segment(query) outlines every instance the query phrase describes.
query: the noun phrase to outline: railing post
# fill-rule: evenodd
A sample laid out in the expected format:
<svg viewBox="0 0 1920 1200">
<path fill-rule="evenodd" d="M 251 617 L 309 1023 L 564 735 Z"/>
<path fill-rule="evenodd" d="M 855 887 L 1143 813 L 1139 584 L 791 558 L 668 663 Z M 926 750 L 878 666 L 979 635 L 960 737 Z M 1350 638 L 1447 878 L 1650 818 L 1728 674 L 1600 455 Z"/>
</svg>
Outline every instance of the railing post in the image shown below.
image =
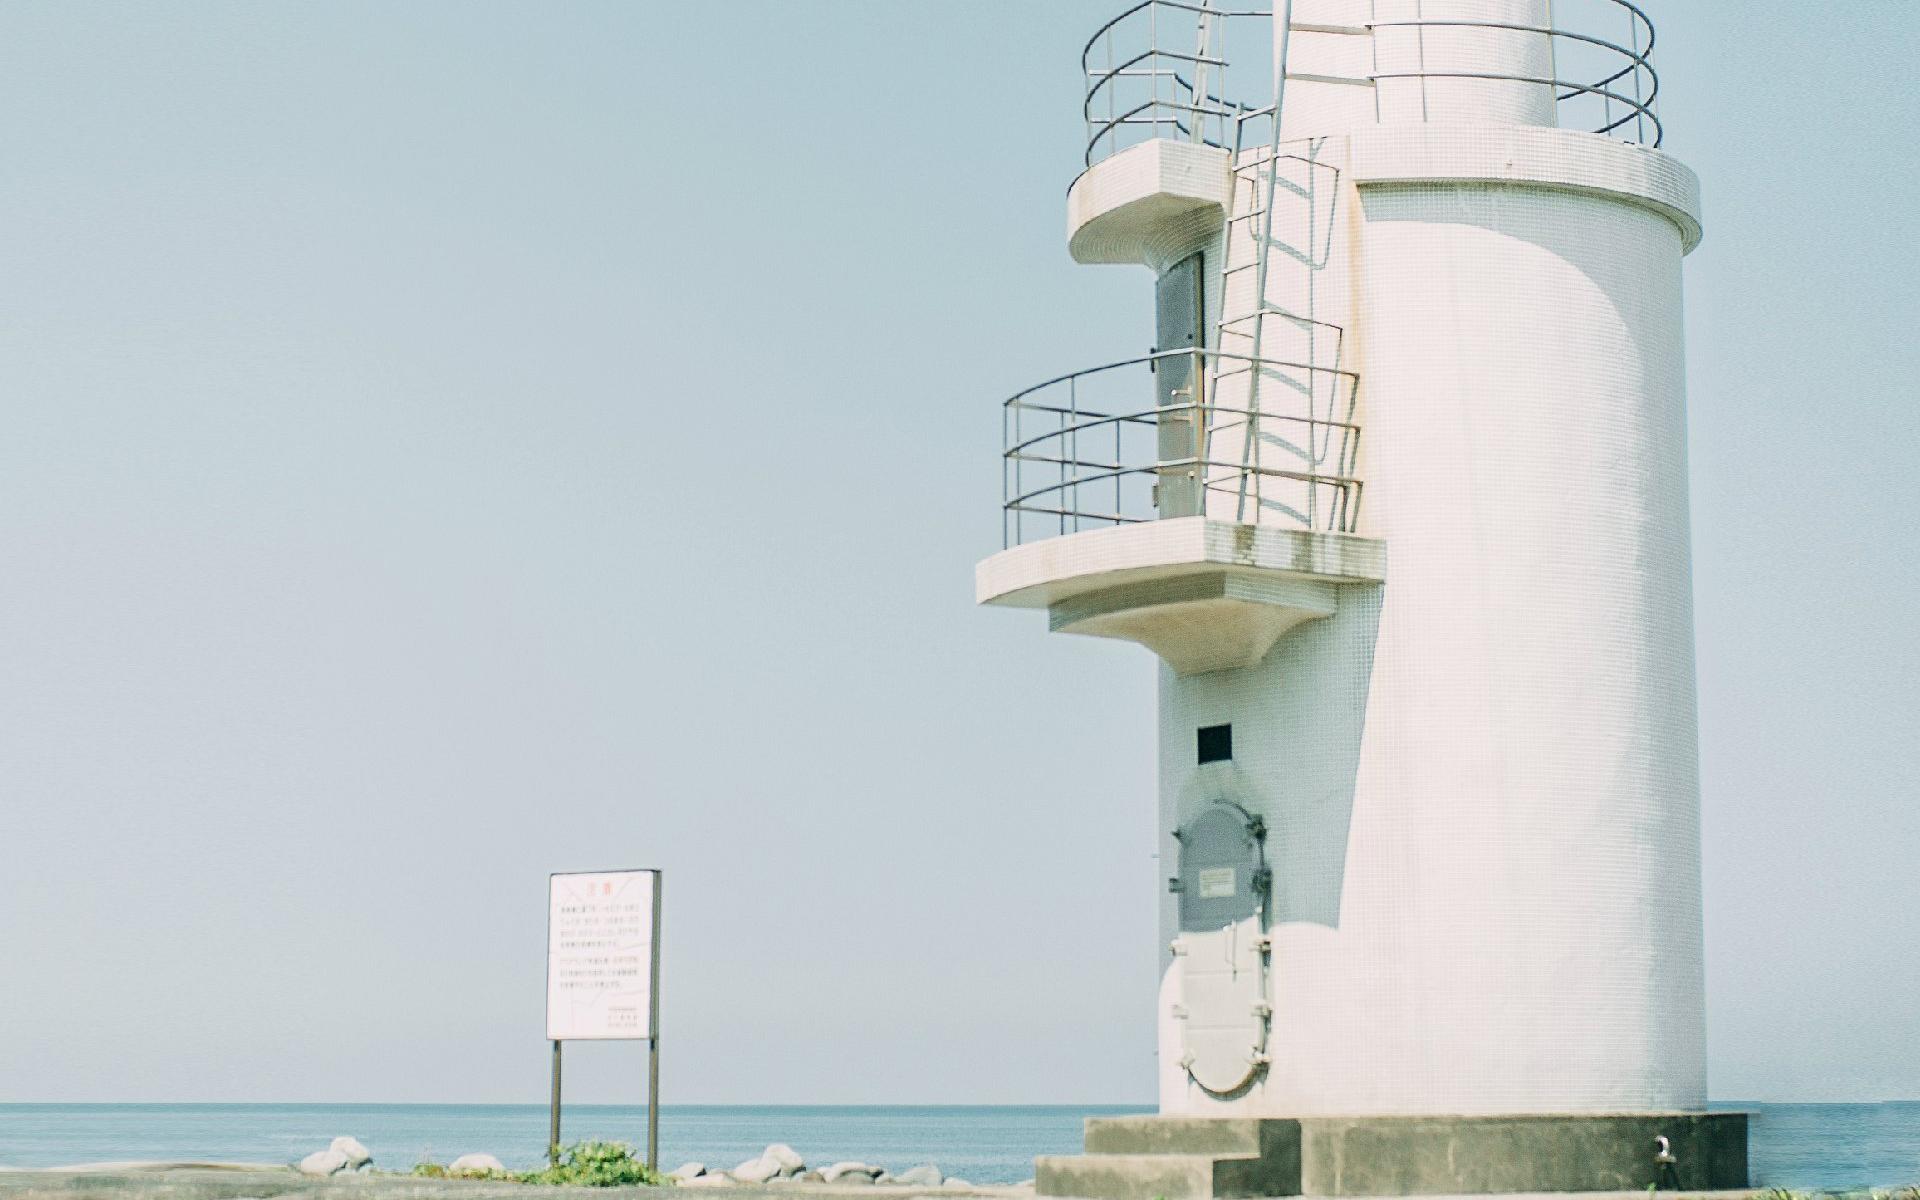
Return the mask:
<svg viewBox="0 0 1920 1200">
<path fill-rule="evenodd" d="M 1208 508 L 1205 443 L 1208 424 L 1204 353 L 1196 350 L 1191 359 L 1192 396 L 1194 408 L 1192 415 L 1193 425 L 1193 479 L 1197 515 L 1204 517 Z M 1204 341 L 1204 329 L 1201 334 Z"/>
<path fill-rule="evenodd" d="M 1148 44 L 1150 52 L 1146 60 L 1151 93 L 1150 98 L 1153 102 L 1147 110 L 1151 115 L 1153 136 L 1158 136 L 1159 106 L 1159 64 L 1157 52 L 1158 40 L 1157 30 L 1158 4 L 1151 1 L 1148 6 L 1149 16 L 1149 35 Z"/>
<path fill-rule="evenodd" d="M 1058 469 L 1058 481 L 1054 492 L 1058 517 L 1058 533 L 1064 535 L 1067 531 L 1066 496 L 1067 464 L 1063 436 L 1068 430 L 1058 425 L 1061 416 L 1055 408 L 1055 417 L 1057 425 L 1055 434 L 1052 438 Z"/>
<path fill-rule="evenodd" d="M 1072 481 L 1071 489 L 1074 532 L 1081 530 L 1080 514 L 1081 510 L 1078 493 L 1080 483 L 1081 461 L 1078 456 L 1077 441 L 1079 427 L 1077 405 L 1077 377 L 1069 377 L 1069 417 L 1070 425 L 1066 457 L 1072 461 Z"/>
<path fill-rule="evenodd" d="M 1560 86 L 1557 65 L 1557 23 L 1554 11 L 1554 0 L 1546 0 L 1546 16 L 1547 38 L 1549 53 L 1549 93 L 1553 100 L 1555 125 L 1559 127 Z"/>
<path fill-rule="evenodd" d="M 1008 440 L 1008 410 L 1011 405 L 1003 404 L 1002 423 L 1002 442 L 1003 446 L 1002 465 L 1003 509 L 1003 549 L 1009 548 L 1013 544 L 1010 539 L 1009 508 L 1014 492 L 1009 491 L 1010 447 L 1013 443 Z"/>
<path fill-rule="evenodd" d="M 1633 78 L 1636 104 L 1635 125 L 1636 142 L 1645 145 L 1644 122 L 1646 107 L 1642 84 L 1642 55 L 1639 36 L 1640 23 L 1637 15 L 1629 7 L 1627 14 L 1630 31 L 1630 43 L 1633 59 L 1631 70 Z"/>
<path fill-rule="evenodd" d="M 1109 27 L 1106 34 L 1106 66 L 1107 74 L 1108 122 L 1104 134 L 1110 141 L 1117 137 L 1113 122 L 1117 119 L 1117 102 L 1115 93 L 1119 85 L 1113 74 L 1114 69 L 1113 29 Z"/>
</svg>

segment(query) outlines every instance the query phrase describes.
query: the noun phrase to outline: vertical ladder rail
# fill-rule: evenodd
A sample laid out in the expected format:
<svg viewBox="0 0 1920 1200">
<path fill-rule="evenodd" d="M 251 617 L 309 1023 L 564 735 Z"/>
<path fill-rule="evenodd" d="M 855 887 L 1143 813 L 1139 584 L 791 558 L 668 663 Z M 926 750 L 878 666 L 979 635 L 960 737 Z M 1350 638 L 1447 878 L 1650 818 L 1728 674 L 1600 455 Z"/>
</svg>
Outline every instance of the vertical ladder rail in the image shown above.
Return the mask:
<svg viewBox="0 0 1920 1200">
<path fill-rule="evenodd" d="M 1202 0 L 1199 13 L 1193 83 L 1189 99 L 1192 124 L 1189 134 L 1189 141 L 1194 144 L 1204 144 L 1206 139 L 1207 101 L 1210 83 L 1209 72 L 1214 57 L 1218 15 L 1214 7 L 1214 0 Z"/>
<path fill-rule="evenodd" d="M 1258 110 L 1236 116 L 1231 167 L 1235 178 L 1223 229 L 1220 334 L 1215 348 L 1225 352 L 1224 340 L 1232 326 L 1250 322 L 1251 330 L 1232 333 L 1248 341 L 1247 387 L 1243 427 L 1242 465 L 1236 487 L 1236 521 L 1245 521 L 1250 474 L 1256 518 L 1262 501 L 1259 393 L 1263 371 L 1261 364 L 1269 282 L 1273 215 L 1276 204 L 1283 113 L 1291 32 L 1292 0 L 1274 0 L 1274 102 L 1266 114 L 1272 125 L 1264 159 L 1249 176 L 1242 164 L 1248 123 L 1263 116 Z M 1234 227 L 1245 222 L 1254 238 L 1254 291 L 1252 312 L 1243 317 L 1230 317 L 1227 310 L 1234 263 Z M 1241 179 L 1251 183 L 1250 209 L 1245 214 L 1238 212 Z M 1212 389 L 1217 398 L 1220 375 L 1229 373 L 1225 359 L 1216 359 Z"/>
</svg>

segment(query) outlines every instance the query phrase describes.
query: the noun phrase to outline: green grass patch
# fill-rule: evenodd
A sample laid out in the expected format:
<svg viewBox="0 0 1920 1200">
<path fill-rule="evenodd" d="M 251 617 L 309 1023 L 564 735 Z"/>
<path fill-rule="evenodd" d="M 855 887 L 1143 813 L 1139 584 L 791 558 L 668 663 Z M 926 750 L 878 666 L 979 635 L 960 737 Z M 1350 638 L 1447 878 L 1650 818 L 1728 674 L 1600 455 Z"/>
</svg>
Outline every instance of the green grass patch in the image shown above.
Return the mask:
<svg viewBox="0 0 1920 1200">
<path fill-rule="evenodd" d="M 412 1168 L 411 1174 L 418 1177 L 487 1179 L 539 1185 L 560 1185 L 602 1187 L 642 1185 L 659 1187 L 666 1180 L 634 1155 L 633 1147 L 623 1142 L 584 1141 L 564 1146 L 557 1164 L 535 1171 L 452 1172 L 444 1165 L 429 1161 L 420 1162 Z"/>
</svg>

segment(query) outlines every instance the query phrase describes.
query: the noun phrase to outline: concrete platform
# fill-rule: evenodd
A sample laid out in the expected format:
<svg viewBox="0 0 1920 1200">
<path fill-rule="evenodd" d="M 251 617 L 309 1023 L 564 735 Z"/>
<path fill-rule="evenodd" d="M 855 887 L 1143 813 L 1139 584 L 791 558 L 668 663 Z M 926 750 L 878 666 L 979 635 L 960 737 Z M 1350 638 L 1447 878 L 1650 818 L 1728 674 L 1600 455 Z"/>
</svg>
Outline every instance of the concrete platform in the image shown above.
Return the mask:
<svg viewBox="0 0 1920 1200">
<path fill-rule="evenodd" d="M 1463 1195 L 1637 1191 L 1655 1186 L 1692 1191 L 1740 1190 L 1747 1186 L 1747 1117 L 1743 1114 L 1657 1114 L 1265 1119 L 1095 1118 L 1086 1122 L 1086 1155 L 1037 1159 L 1037 1194 L 1091 1200 L 1211 1200 L 1230 1197 Z M 1677 1161 L 1665 1168 L 1654 1159 L 1657 1136 L 1665 1136 Z"/>
<path fill-rule="evenodd" d="M 1017 608 L 1046 608 L 1052 631 L 1133 641 L 1149 648 L 1182 675 L 1248 666 L 1263 660 L 1280 636 L 1304 621 L 1324 618 L 1336 612 L 1341 587 L 1379 583 L 1386 577 L 1385 543 L 1352 535 L 1230 522 L 1198 516 L 1150 521 L 1055 536 L 1009 548 L 981 562 L 975 570 L 978 603 Z"/>
</svg>

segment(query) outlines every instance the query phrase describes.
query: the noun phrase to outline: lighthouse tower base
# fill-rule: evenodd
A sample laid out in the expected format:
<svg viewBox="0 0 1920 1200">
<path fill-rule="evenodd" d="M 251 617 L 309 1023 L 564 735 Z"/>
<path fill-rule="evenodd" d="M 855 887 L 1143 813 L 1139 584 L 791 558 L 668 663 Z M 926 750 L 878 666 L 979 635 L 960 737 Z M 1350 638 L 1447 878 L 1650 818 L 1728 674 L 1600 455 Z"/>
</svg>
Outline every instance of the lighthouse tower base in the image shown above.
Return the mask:
<svg viewBox="0 0 1920 1200">
<path fill-rule="evenodd" d="M 1086 1123 L 1086 1155 L 1037 1159 L 1036 1186 L 1038 1195 L 1103 1200 L 1208 1200 L 1218 1197 L 1457 1195 L 1486 1193 L 1643 1191 L 1650 1187 L 1699 1191 L 1747 1187 L 1747 1115 L 1739 1113 L 1655 1113 L 1651 1114 L 1266 1118 L 1197 1118 L 1163 1117 L 1090 1118 Z"/>
</svg>

